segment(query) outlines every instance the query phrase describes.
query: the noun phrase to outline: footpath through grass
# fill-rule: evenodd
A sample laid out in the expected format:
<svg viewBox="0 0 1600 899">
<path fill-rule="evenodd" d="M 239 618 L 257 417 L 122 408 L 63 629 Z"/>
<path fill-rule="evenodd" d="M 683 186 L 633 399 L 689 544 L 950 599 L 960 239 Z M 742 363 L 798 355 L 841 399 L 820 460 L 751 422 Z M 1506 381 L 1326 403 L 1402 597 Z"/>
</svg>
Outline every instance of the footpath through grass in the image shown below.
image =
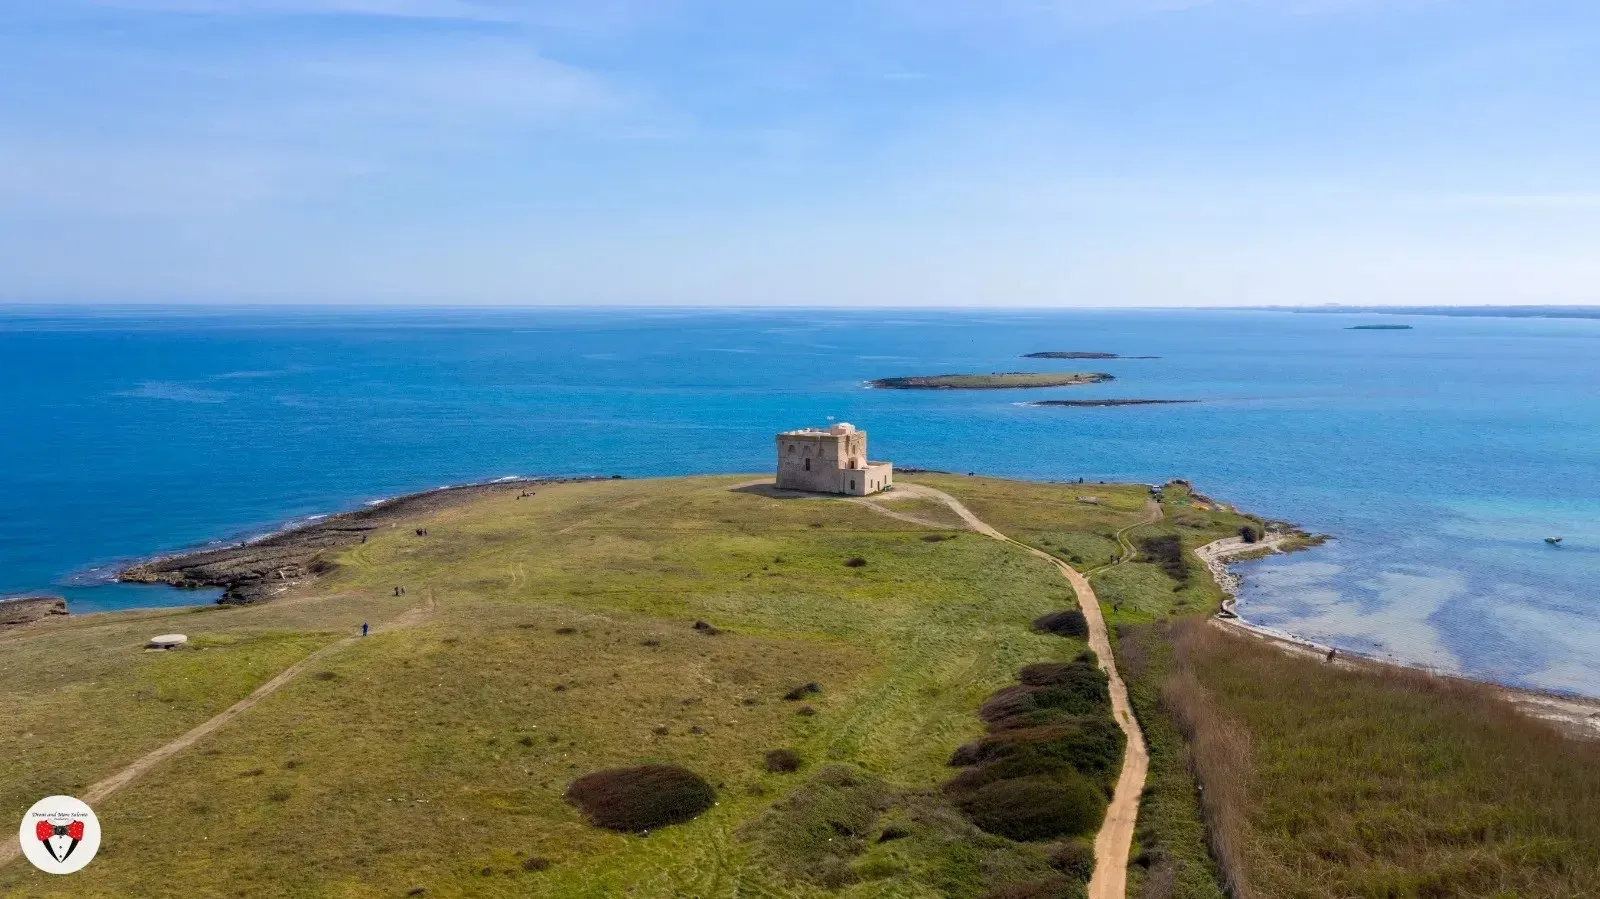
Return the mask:
<svg viewBox="0 0 1600 899">
<path fill-rule="evenodd" d="M 1197 495 L 1183 482 L 1168 483 L 1162 491 L 1162 520 L 1128 529 L 1146 516 L 1150 493 L 1144 485 L 1044 484 L 972 477 L 919 475 L 915 477 L 952 494 L 1000 531 L 1055 555 L 1083 570 L 1098 570 L 1091 580 L 1113 630 L 1119 663 L 1146 740 L 1150 764 L 1129 872 L 1129 895 L 1159 899 L 1220 899 L 1222 893 L 1196 796 L 1197 783 L 1190 770 L 1188 747 L 1161 699 L 1161 688 L 1170 671 L 1171 647 L 1158 643 L 1131 642 L 1123 636 L 1131 626 L 1177 616 L 1201 614 L 1219 606 L 1223 594 L 1191 550 L 1214 540 L 1237 535 L 1240 528 L 1260 521 Z M 1120 534 L 1134 550 L 1126 557 Z"/>
</svg>

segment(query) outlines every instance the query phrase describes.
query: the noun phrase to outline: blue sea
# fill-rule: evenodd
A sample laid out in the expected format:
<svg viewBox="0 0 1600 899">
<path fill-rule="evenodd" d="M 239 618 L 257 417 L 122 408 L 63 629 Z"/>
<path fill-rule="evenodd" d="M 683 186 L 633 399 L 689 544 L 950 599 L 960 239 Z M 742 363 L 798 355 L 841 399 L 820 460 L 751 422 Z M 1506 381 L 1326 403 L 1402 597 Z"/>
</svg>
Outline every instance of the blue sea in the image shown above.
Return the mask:
<svg viewBox="0 0 1600 899">
<path fill-rule="evenodd" d="M 48 309 L 0 307 L 0 593 L 60 592 L 77 612 L 196 602 L 196 594 L 104 583 L 118 561 L 249 534 L 403 492 L 512 475 L 619 474 L 631 477 L 760 470 L 770 467 L 774 431 L 839 418 L 869 429 L 873 455 L 899 464 L 1027 478 L 1155 481 L 1184 476 L 1215 497 L 1337 537 L 1322 549 L 1247 565 L 1240 611 L 1250 621 L 1358 651 L 1528 687 L 1600 694 L 1600 321 L 1191 311 L 845 311 Z M 863 389 L 867 378 L 910 374 L 1079 369 L 1111 371 L 1118 380 L 1090 387 L 1024 392 L 906 392 Z M 1049 397 L 1199 399 L 1199 405 L 1036 409 L 1019 403 Z M 1105 351 L 1160 359 L 1066 362 L 1018 359 L 1032 350 Z M 1371 322 L 1413 324 L 1412 331 L 1347 331 Z"/>
</svg>

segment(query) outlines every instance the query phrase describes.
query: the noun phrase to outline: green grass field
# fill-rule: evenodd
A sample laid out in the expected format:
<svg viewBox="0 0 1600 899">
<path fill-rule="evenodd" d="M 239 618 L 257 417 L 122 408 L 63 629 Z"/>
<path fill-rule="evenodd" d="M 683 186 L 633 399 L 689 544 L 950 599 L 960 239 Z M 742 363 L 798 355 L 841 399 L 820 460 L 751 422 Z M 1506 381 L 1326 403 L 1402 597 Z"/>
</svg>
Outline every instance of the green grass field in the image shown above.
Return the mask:
<svg viewBox="0 0 1600 899">
<path fill-rule="evenodd" d="M 97 616 L 51 623 L 0 637 L 0 702 L 7 711 L 0 751 L 24 764 L 7 770 L 0 797 L 15 815 L 41 794 L 77 791 L 195 725 L 316 648 L 417 607 L 432 607 L 417 626 L 377 634 L 341 649 L 222 729 L 157 768 L 97 808 L 107 837 L 96 862 L 69 881 L 41 875 L 20 861 L 0 870 L 0 894 L 122 896 L 150 892 L 152 876 L 191 895 L 430 896 L 980 896 L 996 885 L 1052 877 L 1044 846 L 1017 844 L 971 828 L 940 794 L 952 750 L 984 733 L 976 708 L 1031 662 L 1072 659 L 1083 643 L 1031 632 L 1031 619 L 1074 604 L 1068 585 L 1041 560 L 981 536 L 907 524 L 843 500 L 781 500 L 730 488 L 747 479 L 725 477 L 564 485 L 444 511 L 425 521 L 427 538 L 400 527 L 350 551 L 313 593 L 257 607 Z M 716 785 L 719 804 L 700 819 L 641 837 L 593 829 L 561 797 L 572 779 L 596 769 L 649 762 L 683 765 Z M 776 862 L 806 853 L 812 820 L 775 813 L 787 798 L 817 794 L 859 816 L 866 798 L 834 796 L 838 765 L 884 787 L 847 853 L 812 873 Z M 194 649 L 144 654 L 148 635 L 175 630 L 190 634 Z M 769 774 L 762 759 L 773 748 L 795 749 L 805 762 L 798 773 Z M 797 703 L 781 698 L 792 686 L 816 681 L 822 692 Z M 876 831 L 893 826 L 909 835 L 878 844 Z"/>
</svg>

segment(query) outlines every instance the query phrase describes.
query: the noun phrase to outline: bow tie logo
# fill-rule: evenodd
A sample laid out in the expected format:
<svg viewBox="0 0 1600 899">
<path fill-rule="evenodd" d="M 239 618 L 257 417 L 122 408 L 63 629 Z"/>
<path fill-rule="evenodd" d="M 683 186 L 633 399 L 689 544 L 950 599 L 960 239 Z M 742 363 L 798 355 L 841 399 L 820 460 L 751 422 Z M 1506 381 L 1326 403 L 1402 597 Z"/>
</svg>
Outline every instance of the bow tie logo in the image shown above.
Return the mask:
<svg viewBox="0 0 1600 899">
<path fill-rule="evenodd" d="M 93 860 L 99 850 L 102 834 L 100 822 L 90 807 L 78 799 L 68 796 L 50 796 L 35 803 L 24 816 L 17 834 L 23 855 L 39 870 L 52 875 L 69 875 L 81 870 Z"/>
<path fill-rule="evenodd" d="M 65 862 L 72 854 L 84 837 L 85 826 L 82 820 L 73 820 L 69 824 L 61 825 L 40 819 L 35 826 L 35 835 L 44 845 L 47 852 L 58 862 Z M 58 836 L 68 837 L 72 842 L 58 855 L 55 846 L 49 841 Z"/>
</svg>

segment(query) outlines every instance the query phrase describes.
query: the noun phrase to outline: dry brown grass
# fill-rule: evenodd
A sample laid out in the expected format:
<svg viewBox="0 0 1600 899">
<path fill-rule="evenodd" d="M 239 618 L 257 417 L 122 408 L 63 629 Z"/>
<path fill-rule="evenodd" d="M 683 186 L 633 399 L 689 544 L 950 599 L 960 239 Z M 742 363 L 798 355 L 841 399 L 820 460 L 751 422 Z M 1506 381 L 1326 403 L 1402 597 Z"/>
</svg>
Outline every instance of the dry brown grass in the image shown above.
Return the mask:
<svg viewBox="0 0 1600 899">
<path fill-rule="evenodd" d="M 1487 686 L 1386 666 L 1337 667 L 1195 621 L 1176 626 L 1177 667 L 1163 698 L 1189 737 L 1214 849 L 1235 896 L 1319 899 L 1374 896 L 1403 899 L 1600 896 L 1600 743 L 1576 740 L 1519 713 Z"/>
<path fill-rule="evenodd" d="M 1176 672 L 1162 686 L 1162 701 L 1172 713 L 1190 749 L 1190 758 L 1197 780 L 1201 784 L 1200 803 L 1212 857 L 1217 864 L 1223 888 L 1236 899 L 1248 899 L 1256 894 L 1250 887 L 1243 851 L 1249 828 L 1246 816 L 1250 807 L 1252 762 L 1249 731 L 1224 716 L 1208 689 L 1199 680 L 1189 659 L 1192 653 L 1213 650 L 1213 630 L 1200 621 L 1191 619 L 1174 628 L 1178 635 Z"/>
</svg>

